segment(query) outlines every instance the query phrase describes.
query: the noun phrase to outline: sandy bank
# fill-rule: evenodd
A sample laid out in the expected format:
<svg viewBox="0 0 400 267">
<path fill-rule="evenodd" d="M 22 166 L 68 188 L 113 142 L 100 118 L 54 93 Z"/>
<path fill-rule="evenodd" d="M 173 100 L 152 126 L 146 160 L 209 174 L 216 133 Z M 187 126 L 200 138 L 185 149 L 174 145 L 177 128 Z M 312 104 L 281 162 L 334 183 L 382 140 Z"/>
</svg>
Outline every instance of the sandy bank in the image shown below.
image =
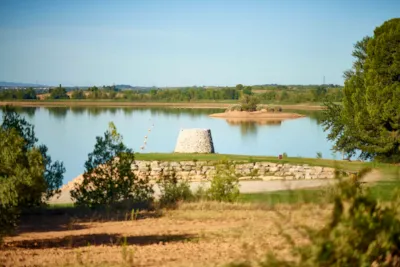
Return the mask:
<svg viewBox="0 0 400 267">
<path fill-rule="evenodd" d="M 266 121 L 270 120 L 273 121 L 300 118 L 305 117 L 305 115 L 295 113 L 277 112 L 253 111 L 255 112 L 237 111 L 230 111 L 232 112 L 217 113 L 209 115 L 211 117 L 228 119 L 232 120 L 233 119 L 239 119 L 249 121 L 254 121 L 259 120 Z"/>
</svg>

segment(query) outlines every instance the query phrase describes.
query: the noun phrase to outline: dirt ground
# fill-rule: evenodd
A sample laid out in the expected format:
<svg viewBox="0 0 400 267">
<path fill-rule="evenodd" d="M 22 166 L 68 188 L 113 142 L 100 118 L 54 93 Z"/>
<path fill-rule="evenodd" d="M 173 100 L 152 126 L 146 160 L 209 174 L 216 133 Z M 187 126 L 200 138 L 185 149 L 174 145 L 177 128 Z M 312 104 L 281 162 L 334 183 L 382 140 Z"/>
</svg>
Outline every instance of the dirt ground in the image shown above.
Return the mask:
<svg viewBox="0 0 400 267">
<path fill-rule="evenodd" d="M 60 215 L 54 215 L 43 217 L 32 217 L 22 225 L 17 235 L 5 239 L 5 247 L 0 250 L 0 266 L 221 266 L 227 263 L 248 260 L 252 261 L 262 259 L 269 250 L 283 257 L 289 257 L 289 246 L 280 232 L 284 224 L 284 231 L 294 236 L 297 243 L 307 241 L 296 232 L 294 227 L 304 224 L 313 227 L 319 227 L 323 225 L 330 213 L 330 208 L 310 204 L 298 206 L 280 206 L 273 210 L 253 204 L 226 204 L 206 202 L 202 203 L 184 204 L 177 210 L 166 211 L 160 216 L 149 214 L 132 221 L 128 216 L 127 220 L 98 222 L 87 220 L 78 220 Z"/>
</svg>

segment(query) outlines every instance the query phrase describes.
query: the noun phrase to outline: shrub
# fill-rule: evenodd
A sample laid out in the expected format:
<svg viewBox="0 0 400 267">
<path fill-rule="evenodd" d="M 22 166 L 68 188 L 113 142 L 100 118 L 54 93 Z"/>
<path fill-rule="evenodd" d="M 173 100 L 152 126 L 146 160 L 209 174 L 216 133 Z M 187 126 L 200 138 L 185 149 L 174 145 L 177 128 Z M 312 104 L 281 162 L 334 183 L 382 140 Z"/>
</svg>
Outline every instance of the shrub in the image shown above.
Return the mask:
<svg viewBox="0 0 400 267">
<path fill-rule="evenodd" d="M 242 111 L 242 109 L 241 105 L 233 105 L 229 106 L 226 110 L 226 112 L 235 111 Z"/>
<path fill-rule="evenodd" d="M 241 99 L 240 98 L 241 109 L 244 111 L 256 111 L 257 109 L 257 104 L 260 102 L 258 97 L 254 95 L 243 95 Z"/>
<path fill-rule="evenodd" d="M 257 106 L 256 110 L 259 111 L 264 110 L 268 111 L 269 106 L 264 104 L 261 104 L 257 105 Z"/>
<path fill-rule="evenodd" d="M 282 155 L 283 158 L 287 158 L 288 156 L 286 152 L 285 151 Z"/>
<path fill-rule="evenodd" d="M 85 164 L 85 171 L 82 183 L 78 185 L 71 192 L 71 197 L 75 200 L 77 205 L 92 206 L 109 206 L 116 203 L 124 201 L 131 201 L 135 203 L 143 203 L 150 202 L 153 197 L 153 189 L 147 178 L 137 179 L 131 169 L 131 165 L 134 161 L 134 155 L 133 151 L 125 146 L 122 141 L 122 136 L 118 133 L 114 124 L 110 122 L 109 129 L 104 133 L 104 137 L 96 137 L 97 141 L 93 152 L 88 155 L 88 159 Z"/>
<path fill-rule="evenodd" d="M 321 152 L 317 152 L 316 157 L 318 159 L 322 159 L 322 153 Z"/>
<path fill-rule="evenodd" d="M 193 193 L 190 189 L 190 185 L 186 180 L 178 181 L 174 172 L 169 175 L 165 175 L 160 178 L 158 182 L 158 185 L 160 189 L 160 197 L 159 202 L 161 207 L 166 207 L 171 208 L 175 207 L 178 202 L 183 201 L 190 201 L 194 199 Z"/>
<path fill-rule="evenodd" d="M 0 128 L 7 130 L 14 129 L 18 135 L 24 139 L 25 143 L 22 149 L 26 152 L 34 149 L 40 151 L 43 158 L 42 163 L 45 169 L 43 175 L 46 185 L 43 192 L 38 193 L 41 194 L 35 200 L 31 199 L 32 202 L 26 204 L 31 206 L 39 204 L 43 201 L 42 196 L 44 192 L 44 199 L 48 199 L 58 193 L 59 193 L 59 189 L 62 184 L 63 176 L 65 169 L 63 163 L 59 161 L 52 162 L 51 156 L 47 153 L 48 149 L 44 144 L 38 145 L 38 140 L 35 135 L 34 126 L 29 123 L 22 117 L 16 113 L 15 109 L 7 105 L 3 110 L 3 121 Z M 24 193 L 28 195 L 28 192 Z"/>
<path fill-rule="evenodd" d="M 26 150 L 25 144 L 25 140 L 19 135 L 15 129 L 4 130 L 0 127 L 0 242 L 3 235 L 13 232 L 12 231 L 16 225 L 16 220 L 20 209 L 33 203 L 37 203 L 41 201 L 42 194 L 46 191 L 46 183 L 44 179 L 44 171 L 43 158 L 40 152 L 37 148 Z"/>
<path fill-rule="evenodd" d="M 208 189 L 206 194 L 208 199 L 211 200 L 225 202 L 233 202 L 237 200 L 240 194 L 239 189 L 239 181 L 235 173 L 233 165 L 226 161 L 221 161 L 216 167 L 216 172 L 211 182 L 210 188 Z"/>
</svg>

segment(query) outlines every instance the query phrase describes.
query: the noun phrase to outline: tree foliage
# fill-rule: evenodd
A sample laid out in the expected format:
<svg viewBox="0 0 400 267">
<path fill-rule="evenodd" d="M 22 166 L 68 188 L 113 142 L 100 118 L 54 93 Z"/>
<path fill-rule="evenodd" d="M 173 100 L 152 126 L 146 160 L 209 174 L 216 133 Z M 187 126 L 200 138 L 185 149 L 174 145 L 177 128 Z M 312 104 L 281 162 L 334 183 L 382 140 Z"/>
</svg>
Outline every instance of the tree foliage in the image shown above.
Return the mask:
<svg viewBox="0 0 400 267">
<path fill-rule="evenodd" d="M 42 156 L 42 162 L 44 166 L 44 170 L 43 177 L 46 185 L 44 191 L 40 191 L 40 194 L 45 193 L 44 197 L 48 199 L 58 192 L 63 180 L 63 175 L 65 172 L 65 168 L 62 162 L 58 161 L 53 162 L 48 152 L 48 148 L 42 144 L 38 145 L 38 140 L 35 135 L 34 126 L 29 123 L 22 117 L 11 107 L 5 107 L 3 111 L 3 121 L 0 128 L 4 130 L 15 130 L 18 135 L 24 140 L 24 152 L 27 153 L 33 149 L 38 150 Z M 41 203 L 41 197 L 36 195 L 26 204 L 30 203 L 30 205 Z"/>
<path fill-rule="evenodd" d="M 84 93 L 83 90 L 74 90 L 71 95 L 71 98 L 74 99 L 84 99 L 86 98 Z"/>
<path fill-rule="evenodd" d="M 36 100 L 37 98 L 37 96 L 35 90 L 32 88 L 28 88 L 26 89 L 14 89 L 0 90 L 0 100 L 16 99 L 29 99 Z"/>
<path fill-rule="evenodd" d="M 130 167 L 134 161 L 134 155 L 133 151 L 125 146 L 122 141 L 122 136 L 118 133 L 114 124 L 110 122 L 109 129 L 104 133 L 104 137 L 100 136 L 96 137 L 96 143 L 93 151 L 88 155 L 88 159 L 85 164 L 85 171 L 82 183 L 78 185 L 71 192 L 71 197 L 75 200 L 77 205 L 82 205 L 94 207 L 97 206 L 107 206 L 122 201 L 129 200 L 135 202 L 146 202 L 152 199 L 153 193 L 152 187 L 149 183 L 148 178 L 136 178 Z"/>
<path fill-rule="evenodd" d="M 19 135 L 17 130 L 12 128 L 6 129 L 0 127 L 0 242 L 2 236 L 12 231 L 16 225 L 17 216 L 21 207 L 28 206 L 32 203 L 36 203 L 41 200 L 42 193 L 46 191 L 46 182 L 44 179 L 44 169 L 43 158 L 39 150 L 35 147 L 27 149 L 25 139 Z"/>
<path fill-rule="evenodd" d="M 400 32 L 400 19 L 391 19 L 375 29 L 374 36 L 364 38 L 355 44 L 353 54 L 355 58 L 352 68 L 344 73 L 345 81 L 345 86 L 343 90 L 344 98 L 341 106 L 326 102 L 327 109 L 324 120 L 325 130 L 331 129 L 328 139 L 335 140 L 335 150 L 344 152 L 349 156 L 355 155 L 357 151 L 361 151 L 360 157 L 365 159 L 374 158 L 384 161 L 400 161 Z"/>
<path fill-rule="evenodd" d="M 257 103 L 258 105 L 260 101 L 258 97 L 254 95 L 243 95 L 241 99 L 240 98 L 241 109 L 244 111 L 256 111 L 257 109 Z"/>
<path fill-rule="evenodd" d="M 50 89 L 50 94 L 49 98 L 52 99 L 69 99 L 69 95 L 68 97 L 66 89 L 61 86 L 61 84 L 60 83 L 59 87 Z"/>
</svg>

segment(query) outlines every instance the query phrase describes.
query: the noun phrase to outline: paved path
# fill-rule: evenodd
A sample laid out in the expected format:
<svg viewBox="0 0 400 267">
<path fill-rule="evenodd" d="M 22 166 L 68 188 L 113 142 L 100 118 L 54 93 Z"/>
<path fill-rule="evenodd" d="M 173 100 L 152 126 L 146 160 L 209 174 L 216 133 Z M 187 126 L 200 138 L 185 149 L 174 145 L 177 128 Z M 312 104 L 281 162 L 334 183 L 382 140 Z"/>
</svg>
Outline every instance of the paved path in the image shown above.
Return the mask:
<svg viewBox="0 0 400 267">
<path fill-rule="evenodd" d="M 266 181 L 240 181 L 240 193 L 253 193 L 264 192 L 279 191 L 283 190 L 311 188 L 321 187 L 333 184 L 337 180 L 331 179 L 318 179 L 313 180 L 290 180 L 282 181 L 284 180 Z M 69 191 L 63 191 L 59 198 L 54 198 L 50 199 L 49 204 L 63 203 L 71 203 Z M 374 182 L 379 180 L 381 176 L 378 170 L 372 170 L 364 179 L 365 182 Z M 205 187 L 209 186 L 209 183 L 192 182 L 190 185 L 192 190 L 196 190 L 201 185 L 205 186 Z M 156 196 L 159 194 L 159 190 L 158 186 L 154 186 Z"/>
</svg>

